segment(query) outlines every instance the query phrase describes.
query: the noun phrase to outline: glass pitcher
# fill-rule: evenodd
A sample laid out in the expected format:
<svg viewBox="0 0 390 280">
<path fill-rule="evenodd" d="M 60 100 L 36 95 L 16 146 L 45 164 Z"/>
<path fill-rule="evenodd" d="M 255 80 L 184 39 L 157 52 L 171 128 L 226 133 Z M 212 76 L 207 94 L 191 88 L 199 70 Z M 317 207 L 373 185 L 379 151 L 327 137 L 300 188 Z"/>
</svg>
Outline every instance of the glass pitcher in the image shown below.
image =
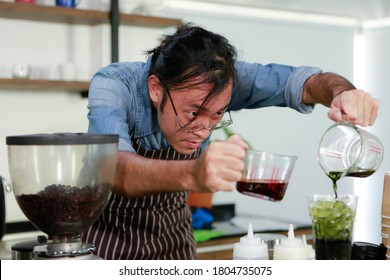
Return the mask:
<svg viewBox="0 0 390 280">
<path fill-rule="evenodd" d="M 337 123 L 328 128 L 322 137 L 318 149 L 318 160 L 320 165 L 327 175 L 332 178 L 335 177 L 347 176 L 356 177 L 367 177 L 374 173 L 380 166 L 383 160 L 384 154 L 383 146 L 379 138 L 367 131 L 357 127 L 349 123 Z"/>
</svg>

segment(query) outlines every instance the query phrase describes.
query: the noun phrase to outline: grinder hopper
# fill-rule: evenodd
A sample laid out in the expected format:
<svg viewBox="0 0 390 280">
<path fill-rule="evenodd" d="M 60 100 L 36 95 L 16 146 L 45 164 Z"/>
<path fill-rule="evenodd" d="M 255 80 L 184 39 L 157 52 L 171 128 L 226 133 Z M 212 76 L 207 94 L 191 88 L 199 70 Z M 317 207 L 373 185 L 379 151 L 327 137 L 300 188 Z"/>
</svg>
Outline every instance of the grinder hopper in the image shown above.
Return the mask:
<svg viewBox="0 0 390 280">
<path fill-rule="evenodd" d="M 19 206 L 28 219 L 40 230 L 48 235 L 46 244 L 35 246 L 33 255 L 35 259 L 60 258 L 76 258 L 87 259 L 92 258 L 94 248 L 93 244 L 85 244 L 81 242 L 81 235 L 100 215 L 107 201 L 115 177 L 118 135 L 104 135 L 77 133 L 56 133 L 54 134 L 39 134 L 15 136 L 7 136 L 6 141 L 8 148 L 9 168 L 14 194 Z"/>
</svg>

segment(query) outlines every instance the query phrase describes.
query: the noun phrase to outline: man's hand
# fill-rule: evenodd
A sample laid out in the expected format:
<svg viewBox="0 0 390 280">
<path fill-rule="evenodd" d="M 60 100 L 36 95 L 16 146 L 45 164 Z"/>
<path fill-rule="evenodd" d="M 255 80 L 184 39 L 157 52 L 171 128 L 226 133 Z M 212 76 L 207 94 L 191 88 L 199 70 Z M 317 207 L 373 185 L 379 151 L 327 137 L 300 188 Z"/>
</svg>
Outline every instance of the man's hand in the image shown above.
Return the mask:
<svg viewBox="0 0 390 280">
<path fill-rule="evenodd" d="M 346 121 L 356 125 L 367 126 L 373 125 L 376 119 L 378 111 L 379 106 L 379 102 L 375 99 L 369 94 L 361 90 L 355 89 L 351 90 L 345 91 L 334 97 L 330 106 L 330 109 L 328 113 L 329 118 L 336 122 L 341 122 Z"/>
<path fill-rule="evenodd" d="M 356 125 L 367 126 L 373 125 L 377 116 L 379 106 L 379 102 L 368 93 L 362 90 L 356 89 L 355 86 L 342 76 L 329 72 L 327 73 L 315 74 L 308 78 L 304 85 L 302 96 L 302 102 L 306 104 L 313 104 L 318 103 L 330 108 L 328 115 L 330 119 L 336 122 L 341 122 L 346 121 Z"/>
<path fill-rule="evenodd" d="M 237 181 L 241 178 L 244 167 L 244 163 L 243 160 L 245 156 L 245 152 L 248 148 L 248 146 L 239 135 L 234 135 L 223 141 L 219 141 L 211 142 L 206 150 L 196 161 L 195 168 L 193 172 L 198 189 L 195 191 L 202 192 L 214 192 L 222 190 L 225 191 L 232 191 L 234 188 L 233 182 Z"/>
</svg>

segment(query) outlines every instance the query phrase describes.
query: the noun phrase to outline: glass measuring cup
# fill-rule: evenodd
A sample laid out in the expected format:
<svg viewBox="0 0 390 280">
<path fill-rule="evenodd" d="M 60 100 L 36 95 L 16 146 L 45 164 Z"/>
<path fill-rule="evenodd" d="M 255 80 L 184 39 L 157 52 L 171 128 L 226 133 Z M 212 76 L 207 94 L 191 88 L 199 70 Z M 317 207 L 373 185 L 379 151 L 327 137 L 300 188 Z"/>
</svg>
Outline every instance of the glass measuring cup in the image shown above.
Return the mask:
<svg viewBox="0 0 390 280">
<path fill-rule="evenodd" d="M 295 156 L 282 155 L 250 149 L 246 153 L 245 160 L 244 158 L 245 167 L 243 171 L 242 178 L 236 185 L 237 190 L 243 194 L 271 201 L 281 201 L 283 198 L 287 188 L 291 174 L 293 170 L 297 157 Z"/>
<path fill-rule="evenodd" d="M 374 173 L 380 166 L 383 160 L 384 152 L 382 142 L 374 135 L 349 123 L 336 123 L 327 129 L 327 130 L 321 138 L 318 150 L 318 160 L 320 165 L 327 175 L 332 178 L 345 176 L 358 177 L 367 177 Z"/>
</svg>

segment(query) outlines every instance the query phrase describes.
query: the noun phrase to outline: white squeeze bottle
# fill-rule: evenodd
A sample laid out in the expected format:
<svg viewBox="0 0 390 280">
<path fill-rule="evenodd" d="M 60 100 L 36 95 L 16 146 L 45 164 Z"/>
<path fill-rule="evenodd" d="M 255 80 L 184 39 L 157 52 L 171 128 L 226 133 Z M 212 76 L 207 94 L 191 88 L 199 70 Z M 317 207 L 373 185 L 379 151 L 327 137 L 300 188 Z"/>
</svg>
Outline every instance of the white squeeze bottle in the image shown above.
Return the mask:
<svg viewBox="0 0 390 280">
<path fill-rule="evenodd" d="M 300 238 L 295 238 L 294 233 L 293 226 L 291 223 L 288 232 L 288 237 L 281 239 L 280 243 L 275 245 L 274 249 L 274 253 L 273 260 L 305 260 L 310 259 L 309 252 L 307 245 L 302 243 L 304 242 Z"/>
<path fill-rule="evenodd" d="M 254 236 L 253 231 L 252 225 L 253 224 L 249 223 L 247 235 L 240 238 L 240 242 L 234 243 L 233 254 L 233 260 L 268 260 L 269 258 L 268 251 L 268 247 L 266 243 L 262 243 L 260 237 Z"/>
<path fill-rule="evenodd" d="M 305 245 L 308 251 L 308 259 L 311 260 L 315 260 L 315 250 L 314 250 L 312 245 L 308 244 L 307 243 L 306 235 L 304 234 L 303 233 L 302 238 L 303 244 Z"/>
</svg>

